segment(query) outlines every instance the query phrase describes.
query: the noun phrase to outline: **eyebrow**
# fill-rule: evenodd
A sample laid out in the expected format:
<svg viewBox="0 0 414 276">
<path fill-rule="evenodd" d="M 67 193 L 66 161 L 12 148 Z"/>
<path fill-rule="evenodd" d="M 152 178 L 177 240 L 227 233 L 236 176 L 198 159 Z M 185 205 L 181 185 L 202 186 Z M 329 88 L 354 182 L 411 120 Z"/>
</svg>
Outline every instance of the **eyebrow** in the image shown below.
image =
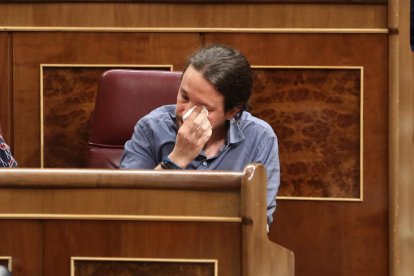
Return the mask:
<svg viewBox="0 0 414 276">
<path fill-rule="evenodd" d="M 204 106 L 208 109 L 214 109 L 213 106 L 207 104 L 203 104 L 203 106 Z"/>
<path fill-rule="evenodd" d="M 214 107 L 208 104 L 204 103 L 198 103 L 203 106 L 204 106 L 208 109 L 214 109 Z M 185 89 L 181 87 L 179 91 L 183 94 L 188 97 L 188 93 Z"/>
<path fill-rule="evenodd" d="M 185 94 L 188 95 L 187 91 L 183 88 L 181 87 L 179 90 L 180 92 Z"/>
</svg>

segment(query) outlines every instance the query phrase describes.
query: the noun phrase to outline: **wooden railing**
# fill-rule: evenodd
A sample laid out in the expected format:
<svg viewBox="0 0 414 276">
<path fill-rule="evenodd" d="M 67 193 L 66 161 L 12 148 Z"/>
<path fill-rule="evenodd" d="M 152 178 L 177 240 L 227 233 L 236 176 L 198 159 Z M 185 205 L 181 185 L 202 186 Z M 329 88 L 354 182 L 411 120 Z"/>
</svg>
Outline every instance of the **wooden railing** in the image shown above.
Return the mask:
<svg viewBox="0 0 414 276">
<path fill-rule="evenodd" d="M 97 273 L 128 271 L 134 274 L 150 270 L 155 276 L 161 273 L 179 271 L 183 275 L 294 275 L 294 260 L 293 253 L 269 240 L 266 233 L 266 175 L 261 165 L 249 165 L 244 172 L 146 171 L 34 169 L 5 169 L 0 172 L 0 231 L 3 244 L 0 250 L 0 256 L 10 260 L 13 275 L 68 275 L 86 275 Z"/>
</svg>

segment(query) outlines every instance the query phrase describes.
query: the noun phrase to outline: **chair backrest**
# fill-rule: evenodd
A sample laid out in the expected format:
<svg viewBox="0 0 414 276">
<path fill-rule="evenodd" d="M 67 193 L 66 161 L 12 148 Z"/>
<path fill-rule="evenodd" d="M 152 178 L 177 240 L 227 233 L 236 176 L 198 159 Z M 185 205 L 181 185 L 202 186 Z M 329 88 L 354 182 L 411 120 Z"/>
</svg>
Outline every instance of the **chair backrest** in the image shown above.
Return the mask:
<svg viewBox="0 0 414 276">
<path fill-rule="evenodd" d="M 89 141 L 88 168 L 118 168 L 123 151 L 125 142 L 130 139 L 137 121 L 154 109 L 163 105 L 176 103 L 176 99 L 181 79 L 181 72 L 157 71 L 117 70 L 109 70 L 104 73 L 99 82 L 99 88 L 96 100 L 95 109 L 93 114 L 91 132 Z"/>
</svg>

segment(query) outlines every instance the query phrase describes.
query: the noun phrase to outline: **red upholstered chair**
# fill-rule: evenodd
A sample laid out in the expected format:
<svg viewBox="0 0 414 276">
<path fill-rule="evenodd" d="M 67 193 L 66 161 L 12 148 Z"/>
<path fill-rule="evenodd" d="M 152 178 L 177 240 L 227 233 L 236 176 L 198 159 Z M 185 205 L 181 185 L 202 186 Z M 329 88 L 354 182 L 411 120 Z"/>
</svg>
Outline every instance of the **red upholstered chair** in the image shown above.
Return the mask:
<svg viewBox="0 0 414 276">
<path fill-rule="evenodd" d="M 109 70 L 104 73 L 100 79 L 99 86 L 94 113 L 93 114 L 91 132 L 89 142 L 88 168 L 119 168 L 119 164 L 123 151 L 125 142 L 131 138 L 133 131 L 135 125 L 139 119 L 157 107 L 167 104 L 175 104 L 181 78 L 181 72 L 157 71 L 117 70 Z"/>
</svg>

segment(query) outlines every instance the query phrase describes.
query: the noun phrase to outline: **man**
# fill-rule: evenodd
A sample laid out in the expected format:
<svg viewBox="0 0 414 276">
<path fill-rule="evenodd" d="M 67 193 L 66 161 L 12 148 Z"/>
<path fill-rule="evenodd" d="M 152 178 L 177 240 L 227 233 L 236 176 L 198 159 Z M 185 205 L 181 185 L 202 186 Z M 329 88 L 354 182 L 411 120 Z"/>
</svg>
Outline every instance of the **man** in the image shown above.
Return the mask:
<svg viewBox="0 0 414 276">
<path fill-rule="evenodd" d="M 120 167 L 126 169 L 185 169 L 208 170 L 225 170 L 242 171 L 246 165 L 257 162 L 262 163 L 267 170 L 268 184 L 267 203 L 268 207 L 267 214 L 268 225 L 272 222 L 272 215 L 276 207 L 275 199 L 279 185 L 279 163 L 277 138 L 271 127 L 265 122 L 253 116 L 246 111 L 253 86 L 250 65 L 244 56 L 238 51 L 223 45 L 211 45 L 200 49 L 190 57 L 183 73 L 180 87 L 178 92 L 176 105 L 163 106 L 153 111 L 139 121 L 135 127 L 133 136 L 126 144 Z M 187 116 L 192 107 L 194 110 L 184 121 L 183 116 Z"/>
<path fill-rule="evenodd" d="M 5 142 L 1 134 L 0 135 L 0 168 L 9 168 L 18 166 L 12 155 L 9 147 Z"/>
</svg>

